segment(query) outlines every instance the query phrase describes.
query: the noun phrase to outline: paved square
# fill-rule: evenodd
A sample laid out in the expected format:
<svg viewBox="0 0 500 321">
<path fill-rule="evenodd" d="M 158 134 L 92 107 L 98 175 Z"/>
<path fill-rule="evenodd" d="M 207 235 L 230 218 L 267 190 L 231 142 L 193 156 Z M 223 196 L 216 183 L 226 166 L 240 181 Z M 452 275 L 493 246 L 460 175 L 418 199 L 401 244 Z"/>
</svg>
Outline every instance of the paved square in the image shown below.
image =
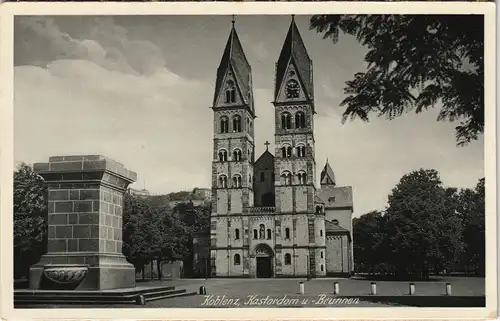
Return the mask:
<svg viewBox="0 0 500 321">
<path fill-rule="evenodd" d="M 200 286 L 205 286 L 208 295 L 200 295 L 165 299 L 147 302 L 145 306 L 135 305 L 105 305 L 78 306 L 78 308 L 169 308 L 205 308 L 214 307 L 237 308 L 260 307 L 264 308 L 275 307 L 341 307 L 414 306 L 477 306 L 483 302 L 485 293 L 485 278 L 435 277 L 429 281 L 421 282 L 415 282 L 415 296 L 410 297 L 408 293 L 409 283 L 404 281 L 376 281 L 377 287 L 377 296 L 370 296 L 370 280 L 348 279 L 314 279 L 310 281 L 302 279 L 186 279 L 137 283 L 141 285 L 171 285 L 191 291 L 199 291 Z M 333 282 L 339 282 L 340 296 L 333 296 Z M 446 283 L 450 283 L 452 287 L 452 296 L 445 297 Z M 77 308 L 76 306 L 51 305 L 50 308 Z M 304 296 L 299 293 L 299 282 L 304 282 Z M 359 300 L 338 300 L 344 297 L 359 297 Z"/>
</svg>

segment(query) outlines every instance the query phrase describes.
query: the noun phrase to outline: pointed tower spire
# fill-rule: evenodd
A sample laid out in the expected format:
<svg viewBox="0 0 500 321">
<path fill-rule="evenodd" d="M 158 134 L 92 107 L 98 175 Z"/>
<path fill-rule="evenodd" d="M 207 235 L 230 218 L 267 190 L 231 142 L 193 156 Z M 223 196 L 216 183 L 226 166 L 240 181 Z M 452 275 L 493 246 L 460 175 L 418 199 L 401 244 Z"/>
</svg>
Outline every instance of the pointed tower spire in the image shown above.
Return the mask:
<svg viewBox="0 0 500 321">
<path fill-rule="evenodd" d="M 231 31 L 224 50 L 217 72 L 215 90 L 213 102 L 213 106 L 216 107 L 228 75 L 233 79 L 235 84 L 237 95 L 239 99 L 234 99 L 234 102 L 240 105 L 246 105 L 253 116 L 255 114 L 254 110 L 252 86 L 251 71 L 251 67 L 247 59 L 235 28 L 235 22 L 233 14 Z"/>
<path fill-rule="evenodd" d="M 336 186 L 335 175 L 332 169 L 329 164 L 327 159 L 326 163 L 321 173 L 320 179 L 320 183 L 322 187 L 325 186 Z"/>
<path fill-rule="evenodd" d="M 313 74 L 312 61 L 309 56 L 297 26 L 293 14 L 292 16 L 290 26 L 278 60 L 276 66 L 275 100 L 278 98 L 279 92 L 286 77 L 286 73 L 291 63 L 298 74 L 298 77 L 305 92 L 306 98 L 311 101 L 314 99 L 313 84 Z"/>
</svg>

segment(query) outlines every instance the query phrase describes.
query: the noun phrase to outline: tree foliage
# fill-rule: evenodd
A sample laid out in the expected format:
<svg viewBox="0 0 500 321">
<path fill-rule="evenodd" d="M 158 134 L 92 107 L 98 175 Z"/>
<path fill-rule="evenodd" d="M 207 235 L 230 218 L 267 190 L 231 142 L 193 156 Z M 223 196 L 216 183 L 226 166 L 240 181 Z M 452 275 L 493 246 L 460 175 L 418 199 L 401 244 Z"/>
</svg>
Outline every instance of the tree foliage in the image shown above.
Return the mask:
<svg viewBox="0 0 500 321">
<path fill-rule="evenodd" d="M 14 174 L 13 185 L 13 208 L 14 218 L 13 222 L 14 234 L 14 272 L 16 278 L 27 276 L 31 265 L 39 261 L 40 257 L 46 252 L 47 226 L 47 188 L 42 178 L 34 172 L 32 168 L 25 164 L 20 164 Z"/>
<path fill-rule="evenodd" d="M 192 233 L 202 231 L 208 231 L 210 210 L 210 206 L 195 206 L 191 203 L 180 203 L 172 209 L 166 204 L 158 201 L 154 198 L 126 194 L 124 201 L 124 220 L 123 251 L 125 255 L 138 271 L 143 270 L 144 266 L 153 260 L 185 260 L 190 258 L 192 254 Z"/>
<path fill-rule="evenodd" d="M 391 119 L 412 110 L 419 113 L 440 103 L 439 121 L 446 121 L 460 122 L 456 127 L 456 137 L 458 146 L 477 139 L 484 130 L 484 21 L 483 15 L 316 15 L 310 19 L 310 28 L 337 43 L 340 32 L 355 36 L 360 43 L 369 49 L 365 59 L 368 71 L 356 73 L 352 80 L 347 81 L 345 89 L 346 98 L 342 101 L 341 106 L 346 108 L 343 114 L 343 121 L 358 118 L 368 122 L 370 114 L 384 115 Z"/>
<path fill-rule="evenodd" d="M 485 271 L 485 183 L 485 179 L 481 178 L 477 184 L 474 190 L 470 189 L 464 189 L 458 194 L 457 201 L 457 212 L 461 219 L 462 223 L 464 247 L 464 251 L 460 261 L 461 267 L 467 271 L 474 272 L 475 274 L 484 275 Z"/>
<path fill-rule="evenodd" d="M 381 211 L 373 211 L 353 220 L 353 238 L 355 241 L 353 245 L 354 251 L 355 269 L 361 271 L 367 271 L 371 273 L 381 272 L 385 272 L 385 261 L 386 257 L 384 249 L 386 237 L 384 226 L 384 218 Z"/>
<path fill-rule="evenodd" d="M 398 272 L 413 275 L 418 274 L 422 277 L 426 277 L 430 268 L 449 264 L 462 249 L 461 225 L 455 213 L 452 201 L 453 190 L 448 190 L 443 187 L 437 171 L 420 169 L 403 176 L 400 181 L 389 196 L 388 207 L 386 213 L 387 219 L 386 230 L 387 228 L 389 251 L 393 254 L 391 258 L 392 264 L 396 267 Z"/>
<path fill-rule="evenodd" d="M 472 272 L 478 275 L 484 275 L 485 249 L 485 239 L 484 218 L 485 214 L 484 197 L 484 178 L 479 181 L 475 189 L 468 189 L 444 188 L 437 171 L 421 169 L 404 175 L 388 197 L 388 205 L 384 213 L 370 212 L 354 220 L 353 227 L 355 267 L 361 272 L 389 274 L 403 277 L 420 278 L 427 278 L 430 272 L 439 273 L 443 271 Z"/>
</svg>

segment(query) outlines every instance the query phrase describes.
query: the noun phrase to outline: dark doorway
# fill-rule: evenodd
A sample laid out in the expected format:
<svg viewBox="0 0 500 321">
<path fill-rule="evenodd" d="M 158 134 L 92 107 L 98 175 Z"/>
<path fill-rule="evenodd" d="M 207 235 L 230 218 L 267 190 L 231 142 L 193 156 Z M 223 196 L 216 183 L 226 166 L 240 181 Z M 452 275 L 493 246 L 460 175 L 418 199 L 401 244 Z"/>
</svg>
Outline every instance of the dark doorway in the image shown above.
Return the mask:
<svg viewBox="0 0 500 321">
<path fill-rule="evenodd" d="M 257 262 L 257 278 L 271 278 L 272 276 L 272 266 L 271 257 L 258 257 L 256 258 Z"/>
<path fill-rule="evenodd" d="M 262 206 L 275 206 L 275 197 L 274 193 L 270 192 L 263 194 L 261 200 Z"/>
</svg>

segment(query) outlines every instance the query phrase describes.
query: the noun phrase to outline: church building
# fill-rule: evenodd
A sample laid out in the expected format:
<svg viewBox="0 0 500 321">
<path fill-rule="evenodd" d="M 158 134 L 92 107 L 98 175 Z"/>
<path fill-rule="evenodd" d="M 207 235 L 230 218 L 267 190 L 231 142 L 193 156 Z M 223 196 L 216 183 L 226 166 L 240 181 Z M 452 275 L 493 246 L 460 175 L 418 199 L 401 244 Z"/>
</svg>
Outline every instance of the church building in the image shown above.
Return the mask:
<svg viewBox="0 0 500 321">
<path fill-rule="evenodd" d="M 266 141 L 266 151 L 255 159 L 254 122 L 256 118 L 252 85 L 252 71 L 233 23 L 217 72 L 213 108 L 213 121 L 212 208 L 210 232 L 211 277 L 302 277 L 349 276 L 353 269 L 352 215 L 353 211 L 352 188 L 348 186 L 337 187 L 334 173 L 327 161 L 319 176 L 320 183 L 318 188 L 315 155 L 314 121 L 315 109 L 313 73 L 312 63 L 293 17 L 275 68 L 275 84 L 273 102 L 275 113 L 275 135 L 274 150 L 269 148 L 270 143 Z"/>
</svg>

